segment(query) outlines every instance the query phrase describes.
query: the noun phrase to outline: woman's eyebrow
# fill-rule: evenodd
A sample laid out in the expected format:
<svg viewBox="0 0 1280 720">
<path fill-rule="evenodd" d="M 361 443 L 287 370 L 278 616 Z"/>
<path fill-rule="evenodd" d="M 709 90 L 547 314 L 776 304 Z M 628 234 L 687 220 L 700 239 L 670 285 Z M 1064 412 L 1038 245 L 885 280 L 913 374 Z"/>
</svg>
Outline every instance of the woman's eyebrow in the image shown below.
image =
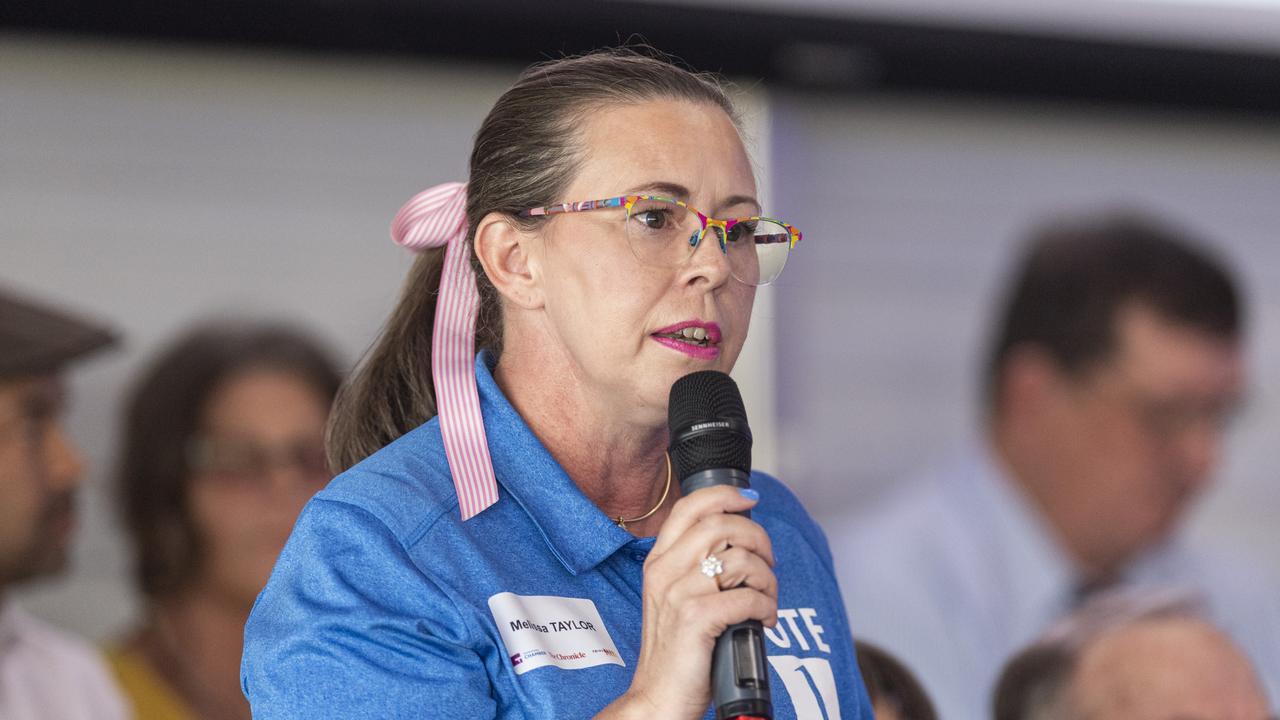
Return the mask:
<svg viewBox="0 0 1280 720">
<path fill-rule="evenodd" d="M 742 195 L 734 195 L 722 200 L 719 206 L 721 208 L 726 208 L 741 205 L 749 205 L 755 208 L 756 213 L 761 212 L 761 205 L 754 197 Z"/>
<path fill-rule="evenodd" d="M 652 182 L 646 182 L 624 191 L 625 195 L 640 194 L 654 194 L 681 200 L 687 202 L 691 193 L 686 187 L 677 183 L 665 181 L 656 181 Z"/>
</svg>

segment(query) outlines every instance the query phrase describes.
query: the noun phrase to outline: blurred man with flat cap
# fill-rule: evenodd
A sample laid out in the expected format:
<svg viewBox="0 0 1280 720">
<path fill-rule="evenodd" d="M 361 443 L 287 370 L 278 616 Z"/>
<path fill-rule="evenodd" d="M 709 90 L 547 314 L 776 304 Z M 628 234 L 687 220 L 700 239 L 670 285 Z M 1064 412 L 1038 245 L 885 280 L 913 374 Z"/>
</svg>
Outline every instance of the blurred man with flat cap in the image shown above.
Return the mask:
<svg viewBox="0 0 1280 720">
<path fill-rule="evenodd" d="M 66 564 L 75 523 L 74 498 L 82 473 L 82 459 L 61 425 L 66 393 L 60 379 L 68 364 L 114 343 L 108 331 L 55 309 L 26 300 L 0 289 L 0 720 L 80 719 L 109 720 L 128 717 L 125 706 L 97 650 L 88 644 L 23 612 L 12 600 L 11 590 L 26 581 L 59 572 Z"/>
</svg>

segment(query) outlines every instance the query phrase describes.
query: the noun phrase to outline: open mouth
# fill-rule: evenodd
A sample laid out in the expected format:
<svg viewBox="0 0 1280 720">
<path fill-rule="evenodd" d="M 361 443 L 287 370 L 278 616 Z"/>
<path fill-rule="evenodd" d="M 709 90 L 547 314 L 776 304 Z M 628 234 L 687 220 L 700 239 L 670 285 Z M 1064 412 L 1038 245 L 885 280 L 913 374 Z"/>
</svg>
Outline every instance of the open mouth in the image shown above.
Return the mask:
<svg viewBox="0 0 1280 720">
<path fill-rule="evenodd" d="M 697 320 L 690 320 L 661 329 L 651 334 L 652 339 L 658 343 L 689 356 L 701 360 L 715 360 L 720 354 L 721 331 L 716 323 Z"/>
<path fill-rule="evenodd" d="M 691 326 L 675 331 L 653 333 L 655 337 L 667 338 L 686 343 L 699 347 L 708 347 L 717 343 L 718 338 L 713 339 L 711 335 L 705 328 L 701 327 Z"/>
</svg>

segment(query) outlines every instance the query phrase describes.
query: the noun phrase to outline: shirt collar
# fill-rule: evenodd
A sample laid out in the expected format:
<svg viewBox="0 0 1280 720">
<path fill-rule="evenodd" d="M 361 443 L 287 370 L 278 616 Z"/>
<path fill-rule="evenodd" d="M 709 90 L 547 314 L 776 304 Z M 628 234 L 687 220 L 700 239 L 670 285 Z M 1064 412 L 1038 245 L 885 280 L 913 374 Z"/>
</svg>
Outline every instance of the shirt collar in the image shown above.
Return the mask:
<svg viewBox="0 0 1280 720">
<path fill-rule="evenodd" d="M 969 454 L 960 500 L 978 520 L 984 535 L 984 547 L 992 573 L 999 573 L 1002 586 L 1011 588 L 1013 596 L 1009 609 L 1012 622 L 1033 632 L 1067 608 L 1075 591 L 1076 575 L 1074 564 L 1052 535 L 1050 529 L 1027 495 L 1021 490 L 989 444 L 983 443 Z"/>
<path fill-rule="evenodd" d="M 564 566 L 575 576 L 593 568 L 636 538 L 615 524 L 577 487 L 512 406 L 494 380 L 492 371 L 497 359 L 486 350 L 478 354 L 475 366 L 478 392 L 496 478 L 501 486 L 526 512 L 541 532 L 549 547 Z"/>
</svg>

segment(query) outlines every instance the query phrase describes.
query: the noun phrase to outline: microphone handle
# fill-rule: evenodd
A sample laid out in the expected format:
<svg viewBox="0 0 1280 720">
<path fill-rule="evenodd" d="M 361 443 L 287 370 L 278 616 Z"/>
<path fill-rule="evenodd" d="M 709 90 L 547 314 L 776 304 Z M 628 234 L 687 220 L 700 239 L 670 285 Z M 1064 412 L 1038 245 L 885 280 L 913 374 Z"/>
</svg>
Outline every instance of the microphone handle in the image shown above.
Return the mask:
<svg viewBox="0 0 1280 720">
<path fill-rule="evenodd" d="M 754 619 L 729 626 L 717 639 L 713 654 L 711 675 L 712 697 L 716 720 L 732 720 L 736 718 L 757 718 L 763 720 L 771 720 L 773 715 L 762 624 Z M 750 487 L 749 474 L 733 468 L 713 468 L 692 474 L 681 481 L 682 491 L 687 494 L 704 487 L 728 485 L 744 488 Z M 750 518 L 748 509 L 737 514 Z"/>
</svg>

